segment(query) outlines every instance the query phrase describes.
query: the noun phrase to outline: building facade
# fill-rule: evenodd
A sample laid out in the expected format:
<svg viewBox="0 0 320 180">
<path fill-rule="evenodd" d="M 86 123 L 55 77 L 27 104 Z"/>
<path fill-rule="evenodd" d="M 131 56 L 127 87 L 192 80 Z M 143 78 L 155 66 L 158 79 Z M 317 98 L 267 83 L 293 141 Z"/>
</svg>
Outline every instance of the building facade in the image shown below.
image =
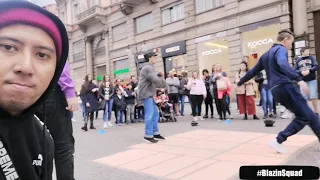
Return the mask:
<svg viewBox="0 0 320 180">
<path fill-rule="evenodd" d="M 317 11 L 320 7 L 320 0 L 270 0 L 266 1 L 248 0 L 57 0 L 59 15 L 66 26 L 69 34 L 70 44 L 69 60 L 71 65 L 71 72 L 79 90 L 85 74 L 91 74 L 96 77 L 108 74 L 116 78 L 122 78 L 126 79 L 138 73 L 137 62 L 143 62 L 143 56 L 146 52 L 153 51 L 158 53 L 158 60 L 155 66 L 156 70 L 167 72 L 173 69 L 183 69 L 189 72 L 196 70 L 201 71 L 205 69 L 211 70 L 213 64 L 220 63 L 231 79 L 239 69 L 240 62 L 245 58 L 248 62 L 250 67 L 254 66 L 258 59 L 276 41 L 276 37 L 280 29 L 292 29 L 299 37 L 295 50 L 289 52 L 290 61 L 301 46 L 310 46 L 312 54 L 317 54 L 320 58 L 320 35 L 315 34 L 316 30 L 320 28 L 320 16 Z M 318 51 L 314 50 L 318 44 Z"/>
<path fill-rule="evenodd" d="M 48 11 L 49 11 L 57 16 L 59 16 L 58 8 L 56 4 L 50 4 L 43 7 L 43 8 L 47 10 Z"/>
</svg>

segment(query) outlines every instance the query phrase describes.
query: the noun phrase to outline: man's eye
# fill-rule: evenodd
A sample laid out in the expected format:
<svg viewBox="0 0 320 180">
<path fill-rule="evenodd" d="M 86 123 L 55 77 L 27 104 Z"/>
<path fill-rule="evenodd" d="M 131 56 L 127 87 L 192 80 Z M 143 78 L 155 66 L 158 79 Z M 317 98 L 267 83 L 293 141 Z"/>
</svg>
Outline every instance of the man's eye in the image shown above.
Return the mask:
<svg viewBox="0 0 320 180">
<path fill-rule="evenodd" d="M 42 53 L 37 53 L 36 55 L 41 59 L 50 58 L 50 56 L 46 54 Z"/>
<path fill-rule="evenodd" d="M 5 50 L 3 51 L 12 52 L 17 51 L 17 48 L 13 47 L 15 46 L 4 44 L 0 44 L 0 49 Z"/>
</svg>

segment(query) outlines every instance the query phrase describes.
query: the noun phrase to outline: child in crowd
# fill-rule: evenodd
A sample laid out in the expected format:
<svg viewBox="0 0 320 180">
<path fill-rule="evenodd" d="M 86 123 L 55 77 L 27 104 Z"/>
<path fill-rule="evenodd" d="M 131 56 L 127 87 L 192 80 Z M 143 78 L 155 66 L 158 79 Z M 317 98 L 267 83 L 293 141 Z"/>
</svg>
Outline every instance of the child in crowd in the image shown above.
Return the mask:
<svg viewBox="0 0 320 180">
<path fill-rule="evenodd" d="M 127 121 L 129 122 L 134 123 L 134 117 L 135 101 L 136 95 L 133 89 L 132 88 L 132 84 L 128 84 L 127 87 L 126 92 L 127 96 L 125 97 L 126 101 Z"/>
<path fill-rule="evenodd" d="M 117 111 L 117 118 L 116 123 L 118 126 L 122 126 L 123 124 L 123 120 L 124 112 L 126 108 L 126 101 L 124 96 L 123 98 L 122 91 L 120 89 L 116 89 L 116 95 L 114 101 L 115 106 Z"/>
<path fill-rule="evenodd" d="M 169 112 L 171 107 L 173 106 L 173 105 L 169 103 L 169 98 L 165 93 L 164 89 L 159 90 L 157 92 L 156 103 L 159 104 L 162 109 L 166 111 L 164 112 Z"/>
</svg>

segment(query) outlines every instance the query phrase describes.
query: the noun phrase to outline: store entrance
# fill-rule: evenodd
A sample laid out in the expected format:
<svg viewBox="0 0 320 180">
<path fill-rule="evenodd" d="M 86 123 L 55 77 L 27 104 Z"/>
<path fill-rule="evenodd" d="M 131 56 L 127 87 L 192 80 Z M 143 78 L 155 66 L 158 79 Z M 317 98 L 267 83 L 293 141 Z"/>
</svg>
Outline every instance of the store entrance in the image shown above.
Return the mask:
<svg viewBox="0 0 320 180">
<path fill-rule="evenodd" d="M 185 68 L 185 55 L 177 55 L 179 56 L 168 57 L 164 58 L 164 67 L 165 77 L 167 78 L 170 71 L 172 70 L 176 73 L 181 70 Z"/>
<path fill-rule="evenodd" d="M 318 33 L 316 33 L 314 34 L 315 38 L 315 48 L 316 58 L 319 65 L 320 62 L 320 34 Z M 313 18 L 314 16 L 314 32 L 320 32 L 320 12 L 318 11 L 319 12 L 315 12 Z M 320 74 L 318 70 L 317 76 L 318 86 L 318 91 L 320 88 Z M 320 98 L 320 93 L 319 95 L 319 100 Z"/>
</svg>

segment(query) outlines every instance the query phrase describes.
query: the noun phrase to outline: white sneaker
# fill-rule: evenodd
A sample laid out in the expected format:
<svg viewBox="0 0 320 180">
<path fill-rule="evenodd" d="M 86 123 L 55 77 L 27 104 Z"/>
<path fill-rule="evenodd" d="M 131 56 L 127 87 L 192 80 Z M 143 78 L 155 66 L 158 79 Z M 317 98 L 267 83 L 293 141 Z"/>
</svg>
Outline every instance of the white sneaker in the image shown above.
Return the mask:
<svg viewBox="0 0 320 180">
<path fill-rule="evenodd" d="M 76 122 L 76 119 L 72 118 L 71 120 L 72 122 Z"/>
<path fill-rule="evenodd" d="M 288 110 L 286 110 L 280 117 L 283 119 L 291 119 L 292 117 L 292 113 Z"/>
<path fill-rule="evenodd" d="M 202 121 L 204 121 L 204 118 L 200 116 L 198 116 L 198 119 Z"/>
<path fill-rule="evenodd" d="M 195 120 L 193 121 L 198 121 L 199 120 L 197 116 L 196 115 L 193 119 Z"/>
<path fill-rule="evenodd" d="M 109 121 L 108 120 L 108 125 L 109 127 L 113 127 L 113 124 Z"/>
<path fill-rule="evenodd" d="M 269 143 L 270 148 L 271 147 L 279 153 L 282 154 L 286 153 L 287 151 L 283 144 L 279 144 L 275 138 L 274 140 Z"/>
<path fill-rule="evenodd" d="M 108 126 L 107 122 L 104 122 L 104 126 L 103 124 L 104 129 L 108 128 Z"/>
<path fill-rule="evenodd" d="M 229 119 L 233 119 L 232 115 L 229 115 Z"/>
</svg>

